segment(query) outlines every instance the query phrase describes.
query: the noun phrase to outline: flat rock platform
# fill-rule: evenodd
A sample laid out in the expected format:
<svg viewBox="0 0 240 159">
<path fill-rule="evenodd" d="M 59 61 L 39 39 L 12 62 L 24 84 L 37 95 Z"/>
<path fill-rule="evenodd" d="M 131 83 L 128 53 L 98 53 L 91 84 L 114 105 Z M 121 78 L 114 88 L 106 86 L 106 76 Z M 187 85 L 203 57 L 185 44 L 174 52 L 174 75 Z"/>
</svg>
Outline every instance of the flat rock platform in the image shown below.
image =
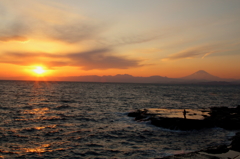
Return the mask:
<svg viewBox="0 0 240 159">
<path fill-rule="evenodd" d="M 200 129 L 214 127 L 219 127 L 230 130 L 236 130 L 240 129 L 240 106 L 236 107 L 238 108 L 217 107 L 213 107 L 208 109 L 160 109 L 156 108 L 142 109 L 136 110 L 132 112 L 128 113 L 128 116 L 133 117 L 135 117 L 135 120 L 139 120 L 143 121 L 146 120 L 150 120 L 153 125 L 174 130 L 187 130 Z"/>
</svg>

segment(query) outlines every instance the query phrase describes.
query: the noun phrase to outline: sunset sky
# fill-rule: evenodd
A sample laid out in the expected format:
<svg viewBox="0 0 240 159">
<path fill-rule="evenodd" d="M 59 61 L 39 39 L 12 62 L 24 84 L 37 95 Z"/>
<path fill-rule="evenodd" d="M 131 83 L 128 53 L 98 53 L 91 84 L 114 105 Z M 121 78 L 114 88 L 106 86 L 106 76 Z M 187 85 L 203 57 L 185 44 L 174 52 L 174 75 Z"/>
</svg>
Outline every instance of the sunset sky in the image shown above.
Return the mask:
<svg viewBox="0 0 240 159">
<path fill-rule="evenodd" d="M 204 70 L 216 76 L 224 78 L 233 78 L 240 79 L 240 0 L 141 0 L 0 0 L 0 74 L 0 78 L 24 77 L 31 79 L 39 74 L 46 77 L 63 77 L 72 76 L 129 74 L 135 76 L 150 76 L 154 75 L 165 76 L 174 78 L 186 76 L 200 70 Z"/>
</svg>

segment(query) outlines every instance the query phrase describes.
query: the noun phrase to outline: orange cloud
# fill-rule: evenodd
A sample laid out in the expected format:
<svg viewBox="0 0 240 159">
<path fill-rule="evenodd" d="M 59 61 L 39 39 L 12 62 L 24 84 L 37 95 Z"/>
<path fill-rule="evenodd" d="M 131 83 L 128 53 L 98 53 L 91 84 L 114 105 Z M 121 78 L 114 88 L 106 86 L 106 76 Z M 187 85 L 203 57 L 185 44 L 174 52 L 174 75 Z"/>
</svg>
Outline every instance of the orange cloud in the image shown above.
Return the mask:
<svg viewBox="0 0 240 159">
<path fill-rule="evenodd" d="M 135 59 L 129 59 L 125 57 L 121 56 L 117 56 L 111 55 L 112 50 L 108 49 L 96 49 L 94 50 L 76 53 L 68 53 L 61 55 L 52 54 L 46 53 L 8 53 L 2 54 L 2 58 L 0 59 L 0 63 L 8 63 L 18 65 L 25 65 L 23 66 L 38 64 L 42 64 L 52 68 L 56 67 L 71 66 L 79 67 L 84 70 L 90 70 L 97 69 L 95 70 L 117 69 L 125 69 L 133 67 L 139 67 L 144 66 L 139 63 L 142 61 Z"/>
</svg>

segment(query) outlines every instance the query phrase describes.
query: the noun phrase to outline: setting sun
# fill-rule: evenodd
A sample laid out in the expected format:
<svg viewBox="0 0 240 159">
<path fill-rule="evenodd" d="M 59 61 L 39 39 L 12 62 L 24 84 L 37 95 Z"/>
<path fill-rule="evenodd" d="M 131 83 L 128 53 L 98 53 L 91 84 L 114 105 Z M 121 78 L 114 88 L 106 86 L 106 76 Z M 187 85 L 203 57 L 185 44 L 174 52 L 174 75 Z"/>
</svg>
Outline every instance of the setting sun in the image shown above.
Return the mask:
<svg viewBox="0 0 240 159">
<path fill-rule="evenodd" d="M 40 75 L 46 72 L 47 71 L 42 68 L 44 67 L 38 66 L 32 71 L 35 71 L 33 72 L 39 75 Z"/>
</svg>

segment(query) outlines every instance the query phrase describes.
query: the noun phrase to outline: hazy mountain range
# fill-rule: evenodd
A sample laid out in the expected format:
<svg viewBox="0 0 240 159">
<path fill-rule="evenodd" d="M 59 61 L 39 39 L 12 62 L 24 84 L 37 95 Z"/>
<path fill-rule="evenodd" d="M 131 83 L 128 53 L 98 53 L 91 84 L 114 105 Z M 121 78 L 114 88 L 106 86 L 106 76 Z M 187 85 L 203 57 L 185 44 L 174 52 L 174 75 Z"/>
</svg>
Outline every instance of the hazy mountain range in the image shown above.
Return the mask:
<svg viewBox="0 0 240 159">
<path fill-rule="evenodd" d="M 92 82 L 112 82 L 131 83 L 159 83 L 170 84 L 177 83 L 175 84 L 194 83 L 205 83 L 212 84 L 214 83 L 223 84 L 240 83 L 240 80 L 228 79 L 224 79 L 210 74 L 203 70 L 200 70 L 188 76 L 180 78 L 171 78 L 159 76 L 141 77 L 137 77 L 130 75 L 126 74 L 120 75 L 120 74 L 113 76 L 98 76 L 94 75 L 90 76 L 83 76 L 65 77 L 59 78 L 59 80 L 64 81 L 73 81 Z"/>
<path fill-rule="evenodd" d="M 240 84 L 240 80 L 232 79 L 224 79 L 210 74 L 203 70 L 200 70 L 190 75 L 180 78 L 171 78 L 159 76 L 141 77 L 137 77 L 130 75 L 126 74 L 120 75 L 120 74 L 113 76 L 99 76 L 95 75 L 85 76 L 79 76 L 63 77 L 59 77 L 58 76 L 57 81 L 69 81 L 90 82 L 108 82 L 129 83 L 152 83 L 173 84 L 189 84 L 193 83 L 206 84 Z M 16 79 L 24 80 L 24 78 L 18 78 L 12 79 L 14 78 L 8 79 L 10 78 L 7 79 L 0 79 L 2 80 L 18 80 Z M 55 81 L 56 79 L 57 78 L 52 79 L 48 77 L 47 80 L 50 81 Z"/>
</svg>

